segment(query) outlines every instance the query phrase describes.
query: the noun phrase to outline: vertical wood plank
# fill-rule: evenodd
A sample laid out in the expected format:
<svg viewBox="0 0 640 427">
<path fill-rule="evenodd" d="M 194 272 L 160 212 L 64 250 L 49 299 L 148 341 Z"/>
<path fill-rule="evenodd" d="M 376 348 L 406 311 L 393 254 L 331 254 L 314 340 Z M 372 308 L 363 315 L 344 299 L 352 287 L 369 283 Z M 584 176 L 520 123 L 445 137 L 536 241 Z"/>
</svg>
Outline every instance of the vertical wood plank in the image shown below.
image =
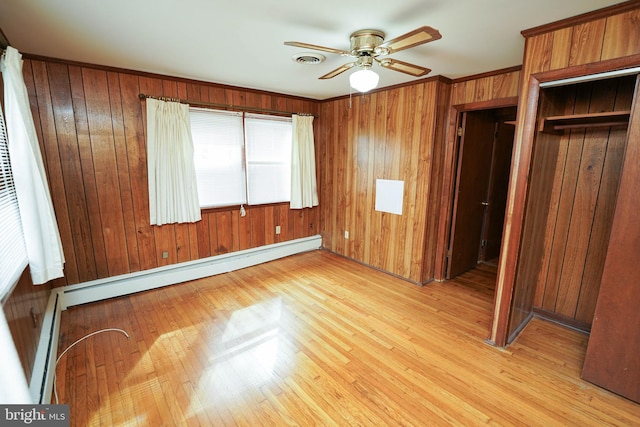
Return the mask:
<svg viewBox="0 0 640 427">
<path fill-rule="evenodd" d="M 120 73 L 119 77 L 122 94 L 122 102 L 126 151 L 130 180 L 133 214 L 134 218 L 140 269 L 144 270 L 157 267 L 157 262 L 155 252 L 155 237 L 150 224 L 148 190 L 145 132 L 143 116 L 143 108 L 147 105 L 137 97 L 140 92 L 139 81 L 137 76 L 124 73 Z"/>
<path fill-rule="evenodd" d="M 251 224 L 252 218 L 254 214 L 252 209 L 245 207 L 246 216 L 242 217 L 237 211 L 233 211 L 238 215 L 236 215 L 237 221 L 239 241 L 238 240 L 239 245 L 238 250 L 250 249 L 251 245 Z"/>
<path fill-rule="evenodd" d="M 640 9 L 636 9 L 625 13 L 611 16 L 606 18 L 606 28 L 604 33 L 601 60 L 611 59 L 640 53 L 640 43 L 637 42 L 640 40 Z"/>
<path fill-rule="evenodd" d="M 373 96 L 369 98 L 370 104 L 367 117 L 362 119 L 361 125 L 367 137 L 367 145 L 366 158 L 362 158 L 367 165 L 362 168 L 366 168 L 366 195 L 364 203 L 364 209 L 362 209 L 365 236 L 363 236 L 364 248 L 363 254 L 361 260 L 366 263 L 372 265 L 372 250 L 375 251 L 372 244 L 373 228 L 373 211 L 375 196 L 375 171 L 373 166 L 375 159 L 377 138 L 375 132 L 375 120 L 369 120 L 377 110 L 378 96 Z M 361 172 L 365 175 L 364 171 Z"/>
<path fill-rule="evenodd" d="M 450 97 L 450 90 L 449 86 L 439 82 L 429 82 L 425 96 L 427 104 L 422 120 L 422 131 L 420 147 L 420 162 L 417 171 L 421 186 L 417 192 L 420 201 L 423 205 L 417 210 L 416 217 L 418 221 L 413 231 L 415 242 L 413 249 L 414 265 L 412 278 L 422 283 L 430 281 L 434 278 L 434 270 L 438 228 L 442 221 L 449 221 L 441 213 L 439 209 L 442 198 L 443 176 L 445 168 L 445 148 L 441 142 L 446 139 L 447 126 L 438 126 L 439 123 L 447 123 L 446 117 L 449 110 L 448 101 Z M 420 269 L 416 257 L 422 257 L 423 261 Z"/>
<path fill-rule="evenodd" d="M 606 19 L 601 19 L 574 26 L 572 39 L 571 50 L 569 61 L 569 66 L 579 65 L 599 61 L 602 53 L 602 40 L 603 42 Z"/>
<path fill-rule="evenodd" d="M 141 268 L 138 250 L 138 245 L 134 212 L 132 190 L 129 168 L 128 155 L 124 125 L 124 121 L 121 94 L 122 94 L 118 74 L 114 72 L 107 72 L 107 80 L 110 103 L 111 119 L 114 137 L 114 143 L 118 175 L 118 179 L 124 224 L 124 231 L 128 257 L 129 267 L 129 271 L 139 271 Z"/>
<path fill-rule="evenodd" d="M 217 246 L 215 250 L 216 255 L 230 252 L 233 250 L 232 217 L 231 212 L 228 211 L 216 212 L 217 236 Z"/>
<path fill-rule="evenodd" d="M 575 196 L 571 213 L 571 221 L 568 232 L 566 250 L 564 254 L 561 274 L 560 274 L 558 295 L 555 309 L 556 313 L 572 318 L 574 317 L 583 276 L 586 255 L 589 244 L 600 183 L 606 149 L 606 138 L 604 142 L 600 136 L 604 133 L 608 138 L 608 130 L 602 131 L 587 131 L 578 173 Z"/>
<path fill-rule="evenodd" d="M 474 102 L 485 101 L 491 99 L 493 92 L 493 87 L 494 77 L 486 77 L 479 79 L 475 80 L 475 90 L 473 98 Z"/>
<path fill-rule="evenodd" d="M 553 32 L 553 45 L 551 55 L 550 69 L 554 70 L 568 67 L 570 58 L 570 48 L 573 35 L 573 31 L 571 27 L 569 27 Z"/>
<path fill-rule="evenodd" d="M 97 274 L 97 278 L 103 278 L 109 275 L 103 231 L 103 222 L 100 212 L 100 204 L 98 194 L 98 185 L 89 129 L 89 125 L 82 71 L 79 67 L 69 66 L 69 73 L 78 143 L 82 170 L 90 229 Z"/>
<path fill-rule="evenodd" d="M 84 68 L 82 72 L 86 102 L 88 124 L 91 137 L 91 146 L 94 162 L 98 195 L 109 275 L 117 275 L 129 272 L 129 266 L 121 201 L 119 191 L 118 169 L 113 131 L 111 120 L 110 104 L 106 72 L 92 69 Z"/>
<path fill-rule="evenodd" d="M 374 119 L 375 150 L 374 155 L 374 161 L 372 165 L 374 178 L 374 194 L 377 189 L 376 179 L 389 179 L 386 173 L 385 156 L 387 147 L 386 134 L 387 121 L 386 116 L 388 109 L 388 92 L 376 93 L 377 101 Z M 383 227 L 385 213 L 374 210 L 375 204 L 370 207 L 372 219 L 372 236 L 374 251 L 373 249 L 371 264 L 378 268 L 384 269 L 384 262 L 386 255 L 386 248 L 384 245 L 385 240 L 383 238 L 385 231 Z"/>
<path fill-rule="evenodd" d="M 63 177 L 65 181 L 65 189 L 73 187 L 74 191 L 65 191 L 67 195 L 67 205 L 73 241 L 73 247 L 66 246 L 67 255 L 65 259 L 75 259 L 77 266 L 77 281 L 89 281 L 97 278 L 96 263 L 93 248 L 85 190 L 82 172 L 82 163 L 80 155 L 75 123 L 68 66 L 61 64 L 48 64 L 49 79 L 52 83 L 51 88 L 51 95 Z M 68 280 L 74 281 L 73 275 L 68 273 L 72 270 L 65 264 L 65 274 Z"/>
<path fill-rule="evenodd" d="M 271 205 L 264 207 L 264 217 L 265 239 L 265 244 L 269 245 L 275 243 L 276 239 L 274 219 L 274 211 L 275 207 Z"/>
<path fill-rule="evenodd" d="M 257 247 L 265 245 L 265 212 L 264 207 L 260 206 L 261 207 L 252 207 L 251 234 L 251 247 Z M 300 231 L 296 235 L 302 237 L 303 233 L 304 227 L 300 227 Z"/>
<path fill-rule="evenodd" d="M 514 97 L 518 96 L 518 92 L 520 77 L 520 72 L 518 71 L 508 73 L 500 74 L 493 77 L 493 91 L 491 99 L 497 99 Z"/>
<path fill-rule="evenodd" d="M 213 255 L 218 254 L 218 231 L 217 216 L 217 212 L 213 212 L 208 215 L 209 218 L 208 223 L 208 230 L 207 230 L 209 246 L 209 252 Z"/>
</svg>

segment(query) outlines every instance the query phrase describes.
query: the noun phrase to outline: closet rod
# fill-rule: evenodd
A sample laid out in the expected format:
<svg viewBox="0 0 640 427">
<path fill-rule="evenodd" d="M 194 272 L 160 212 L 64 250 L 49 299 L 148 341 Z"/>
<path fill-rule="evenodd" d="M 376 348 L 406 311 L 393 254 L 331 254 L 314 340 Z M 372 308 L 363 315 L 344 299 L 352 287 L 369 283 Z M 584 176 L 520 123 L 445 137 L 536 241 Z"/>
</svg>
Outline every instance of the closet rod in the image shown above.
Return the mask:
<svg viewBox="0 0 640 427">
<path fill-rule="evenodd" d="M 212 103 L 208 102 L 183 99 L 159 96 L 154 96 L 146 94 L 140 93 L 138 98 L 143 99 L 150 98 L 160 100 L 188 104 L 195 107 L 209 107 L 246 112 L 261 113 L 266 113 L 275 115 L 288 116 L 295 114 L 303 116 L 312 116 L 316 118 L 318 117 L 309 113 L 297 113 L 278 110 L 265 109 L 254 107 L 248 107 L 229 104 Z"/>
</svg>

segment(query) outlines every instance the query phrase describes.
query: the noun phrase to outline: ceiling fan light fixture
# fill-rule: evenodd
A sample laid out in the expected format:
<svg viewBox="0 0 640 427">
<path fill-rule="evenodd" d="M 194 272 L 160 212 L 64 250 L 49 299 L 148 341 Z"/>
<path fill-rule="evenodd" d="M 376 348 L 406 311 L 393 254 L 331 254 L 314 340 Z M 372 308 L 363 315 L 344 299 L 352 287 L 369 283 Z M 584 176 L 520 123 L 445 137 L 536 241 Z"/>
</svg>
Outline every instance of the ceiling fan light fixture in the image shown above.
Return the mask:
<svg viewBox="0 0 640 427">
<path fill-rule="evenodd" d="M 352 73 L 349 78 L 350 86 L 357 91 L 365 93 L 373 89 L 377 86 L 379 79 L 378 74 L 371 70 L 367 68 L 363 69 L 360 69 Z"/>
</svg>

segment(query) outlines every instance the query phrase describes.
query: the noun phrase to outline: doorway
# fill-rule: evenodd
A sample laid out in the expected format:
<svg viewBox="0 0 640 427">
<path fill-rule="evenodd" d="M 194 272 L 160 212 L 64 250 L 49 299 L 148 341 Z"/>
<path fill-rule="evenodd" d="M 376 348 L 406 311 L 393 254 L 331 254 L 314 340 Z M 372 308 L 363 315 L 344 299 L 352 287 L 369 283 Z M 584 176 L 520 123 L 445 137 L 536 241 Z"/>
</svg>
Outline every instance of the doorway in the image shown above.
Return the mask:
<svg viewBox="0 0 640 427">
<path fill-rule="evenodd" d="M 515 127 L 516 106 L 500 108 L 460 112 L 458 119 L 458 128 L 455 190 L 454 194 L 451 227 L 447 258 L 446 278 L 450 279 L 476 267 L 480 263 L 497 264 L 500 253 Z"/>
</svg>

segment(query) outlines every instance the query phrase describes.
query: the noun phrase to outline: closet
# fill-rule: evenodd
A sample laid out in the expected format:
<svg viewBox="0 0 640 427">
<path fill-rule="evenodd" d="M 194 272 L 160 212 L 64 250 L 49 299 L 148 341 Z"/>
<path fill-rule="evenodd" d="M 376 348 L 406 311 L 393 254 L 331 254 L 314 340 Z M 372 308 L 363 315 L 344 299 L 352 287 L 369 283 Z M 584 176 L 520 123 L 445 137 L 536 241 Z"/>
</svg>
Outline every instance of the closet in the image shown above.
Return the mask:
<svg viewBox="0 0 640 427">
<path fill-rule="evenodd" d="M 591 333 L 584 378 L 612 390 L 612 373 L 623 359 L 634 359 L 621 368 L 620 381 L 627 383 L 634 377 L 630 387 L 639 399 L 640 365 L 632 355 L 640 354 L 640 341 L 637 335 L 640 325 L 637 304 L 640 299 L 640 279 L 629 251 L 639 257 L 637 216 L 639 191 L 638 122 L 632 127 L 634 100 L 637 96 L 637 74 L 556 86 L 552 85 L 540 88 L 529 183 L 509 326 L 510 341 L 533 313 Z M 626 275 L 621 272 L 618 260 L 628 258 Z M 614 226 L 615 222 L 635 220 L 635 229 L 627 224 Z M 618 192 L 623 179 L 629 182 L 624 192 Z M 633 320 L 630 327 L 620 329 L 620 323 L 628 324 Z M 633 364 L 636 370 L 635 374 L 628 371 Z M 629 240 L 626 246 L 620 246 L 623 239 Z"/>
<path fill-rule="evenodd" d="M 530 188 L 526 206 L 523 232 L 510 325 L 515 328 L 532 312 L 523 302 L 533 300 L 534 312 L 584 330 L 590 330 L 599 290 L 612 222 L 626 141 L 628 120 L 634 93 L 635 76 L 621 77 L 547 88 L 541 88 L 530 178 Z"/>
</svg>

